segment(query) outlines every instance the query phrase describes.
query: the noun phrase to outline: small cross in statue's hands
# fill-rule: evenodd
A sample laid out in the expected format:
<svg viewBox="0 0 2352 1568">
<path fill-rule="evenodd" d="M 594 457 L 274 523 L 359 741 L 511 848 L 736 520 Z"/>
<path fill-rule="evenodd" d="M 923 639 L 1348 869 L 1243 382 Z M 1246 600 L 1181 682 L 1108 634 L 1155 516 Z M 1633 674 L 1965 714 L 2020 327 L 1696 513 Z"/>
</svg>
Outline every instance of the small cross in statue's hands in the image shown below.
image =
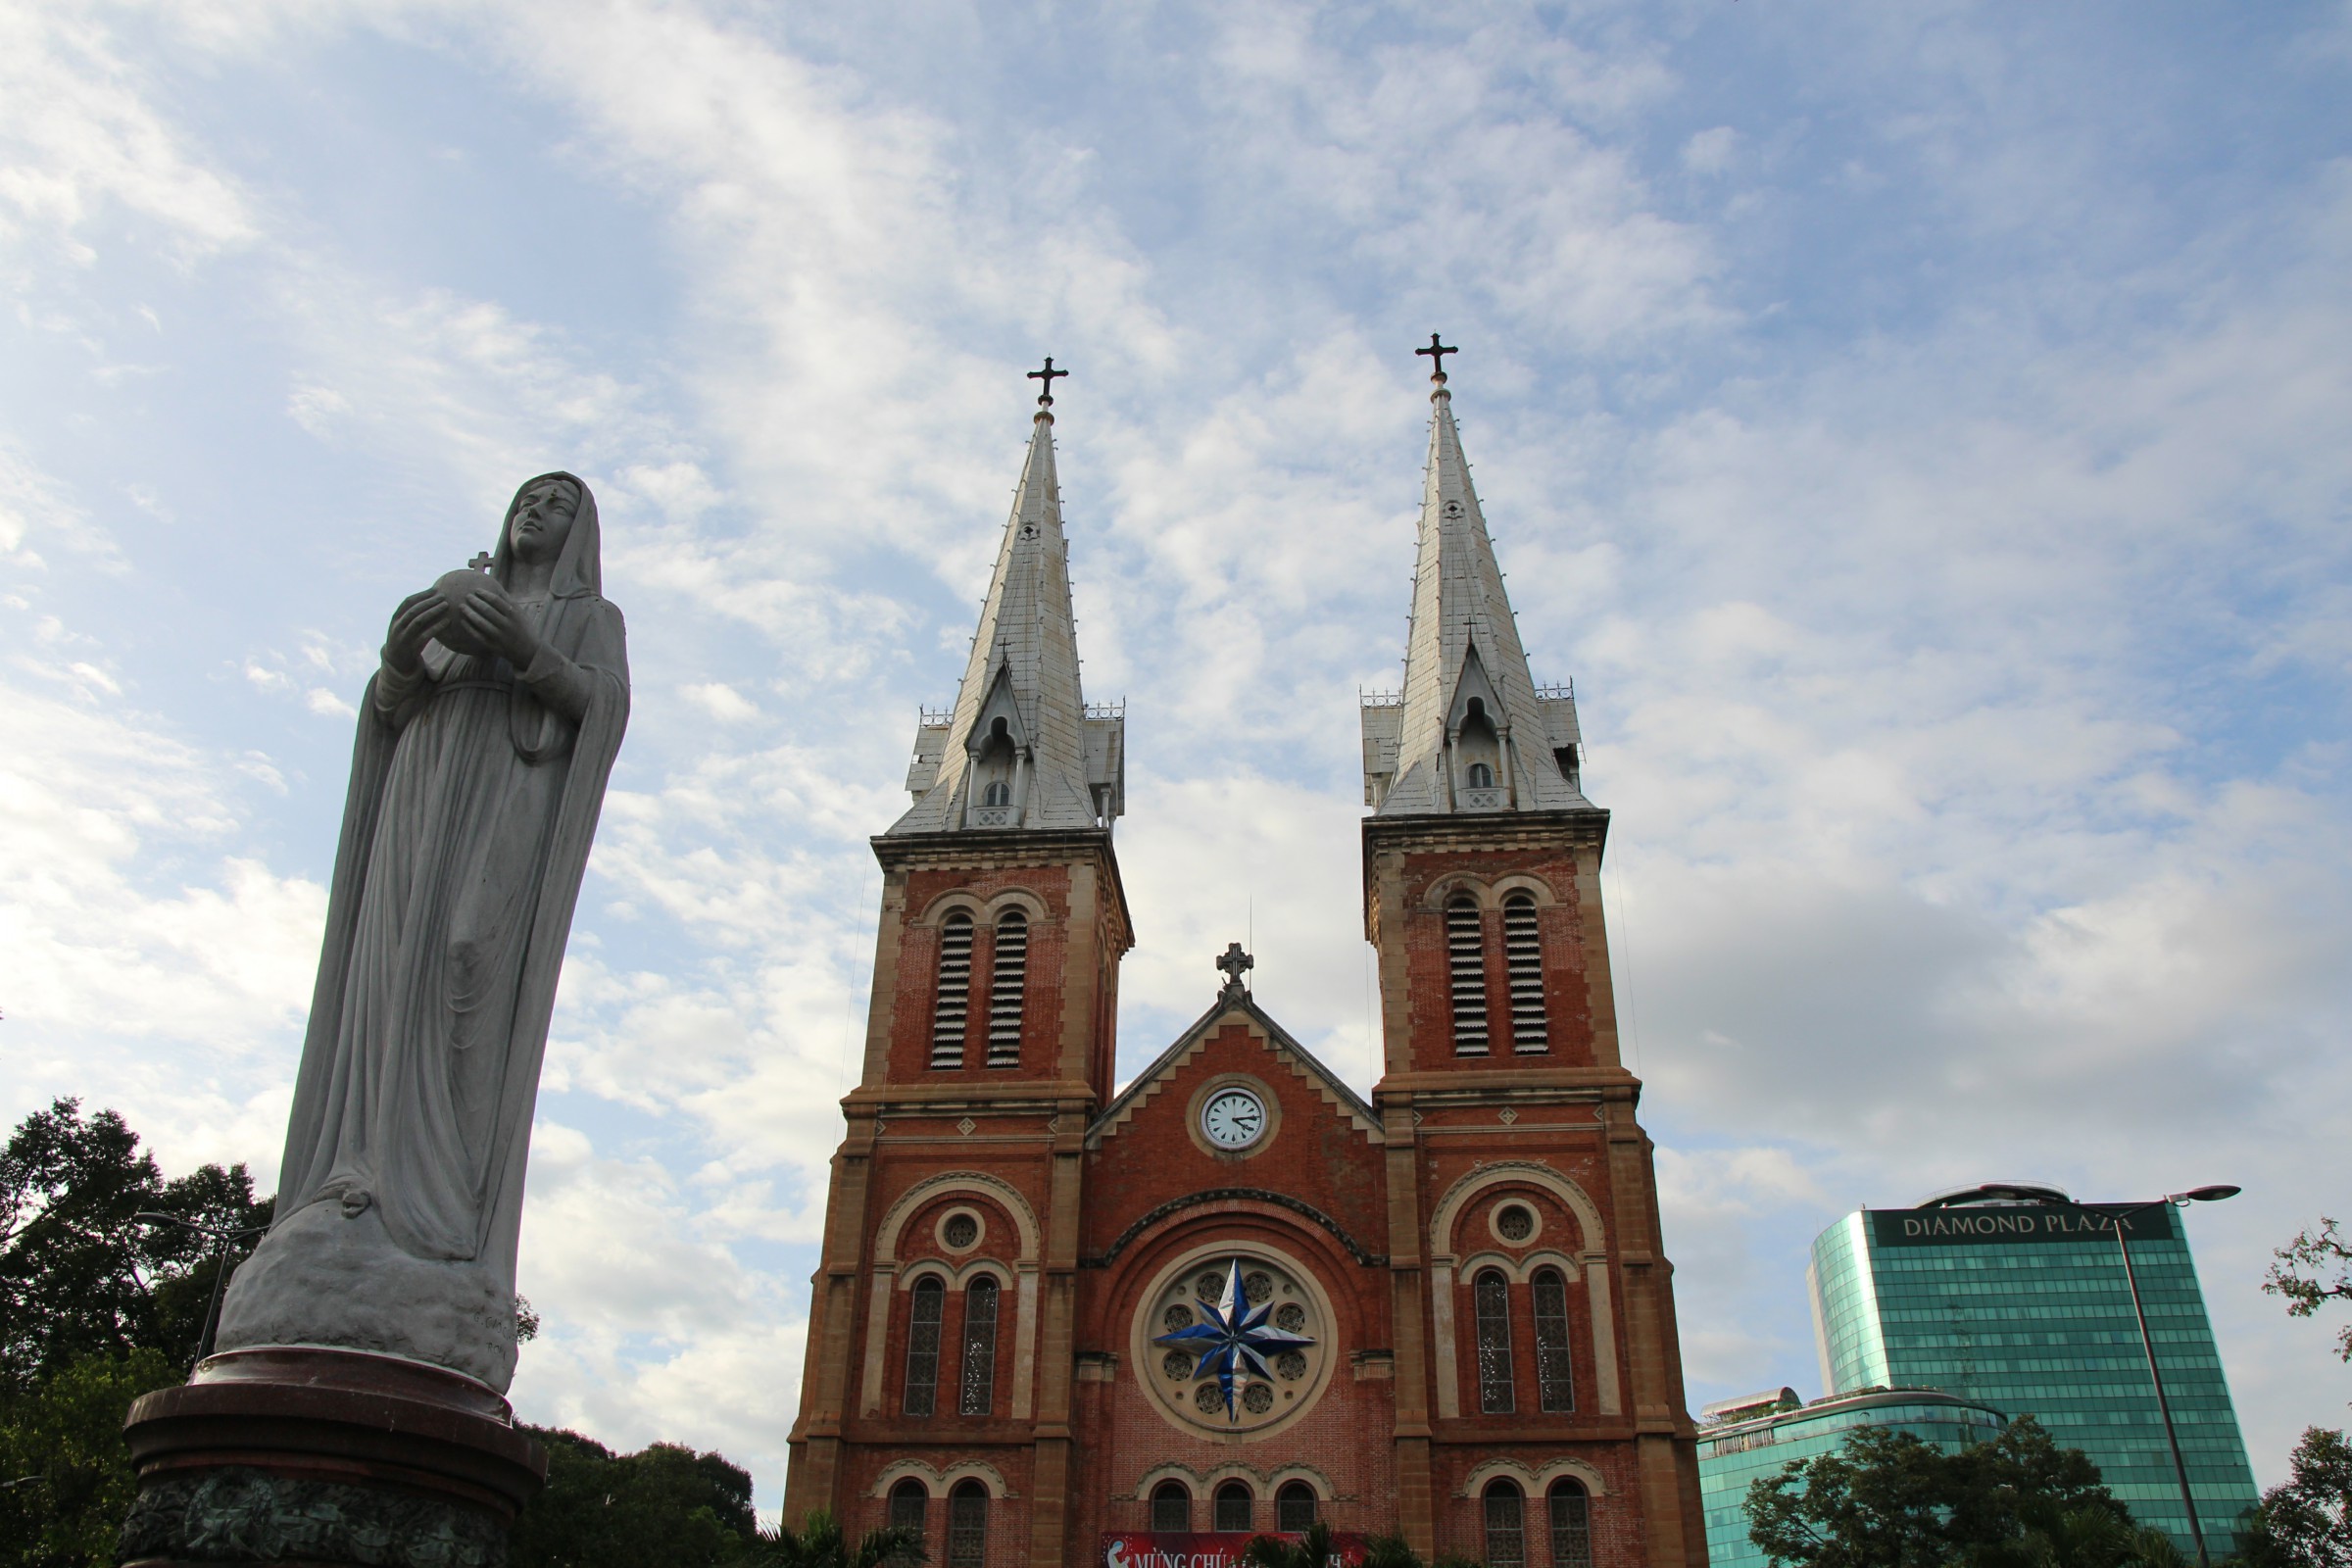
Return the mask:
<svg viewBox="0 0 2352 1568">
<path fill-rule="evenodd" d="M 480 551 L 466 564 L 473 569 L 479 571 L 487 571 L 494 564 L 493 559 L 487 551 Z"/>
</svg>

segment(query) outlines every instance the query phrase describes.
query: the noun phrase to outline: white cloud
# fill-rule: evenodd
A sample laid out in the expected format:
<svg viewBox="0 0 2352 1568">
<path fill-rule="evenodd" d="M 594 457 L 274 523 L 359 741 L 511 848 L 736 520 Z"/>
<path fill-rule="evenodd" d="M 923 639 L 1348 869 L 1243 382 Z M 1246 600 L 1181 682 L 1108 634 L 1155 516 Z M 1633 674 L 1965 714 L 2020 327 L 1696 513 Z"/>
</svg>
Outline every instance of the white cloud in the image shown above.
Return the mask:
<svg viewBox="0 0 2352 1568">
<path fill-rule="evenodd" d="M 254 232 L 243 197 L 152 107 L 141 74 L 119 54 L 105 24 L 87 9 L 26 4 L 0 14 L 0 239 L 44 231 L 85 266 L 98 254 L 83 235 L 103 208 L 117 204 L 162 225 L 175 254 L 191 258 L 248 241 Z"/>
</svg>

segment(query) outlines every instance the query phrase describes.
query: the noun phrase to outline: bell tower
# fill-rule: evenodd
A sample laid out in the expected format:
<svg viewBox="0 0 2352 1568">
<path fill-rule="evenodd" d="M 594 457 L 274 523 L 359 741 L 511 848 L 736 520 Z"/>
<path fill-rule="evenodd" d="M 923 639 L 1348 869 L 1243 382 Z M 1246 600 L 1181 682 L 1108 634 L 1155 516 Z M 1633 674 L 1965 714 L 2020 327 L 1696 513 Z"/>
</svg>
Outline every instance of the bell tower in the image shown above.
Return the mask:
<svg viewBox="0 0 2352 1568">
<path fill-rule="evenodd" d="M 1599 880 L 1609 815 L 1580 789 L 1581 739 L 1572 689 L 1534 683 L 1457 430 L 1442 358 L 1455 351 L 1433 335 L 1430 441 L 1402 690 L 1363 698 L 1365 928 L 1380 969 L 1385 1072 L 1374 1090 L 1389 1171 L 1400 1523 L 1416 1548 L 1475 1556 L 1503 1517 L 1564 1540 L 1610 1525 L 1631 1535 L 1592 1555 L 1661 1567 L 1705 1561 L 1693 1434 L 1684 1399 L 1669 1266 L 1662 1250 L 1650 1143 L 1635 1116 L 1642 1084 L 1621 1063 Z"/>
<path fill-rule="evenodd" d="M 884 876 L 861 1083 L 843 1102 L 848 1133 L 835 1157 L 785 1504 L 790 1521 L 821 1506 L 846 1519 L 887 1491 L 893 1520 L 928 1529 L 935 1541 L 984 1515 L 992 1539 L 1035 1542 L 1040 1561 L 1057 1561 L 1064 1528 L 1083 1131 L 1111 1094 L 1119 960 L 1134 942 L 1110 830 L 1123 809 L 1123 709 L 1088 707 L 1082 695 L 1055 464 L 1049 359 L 1019 483 L 955 705 L 921 713 L 906 782 L 913 804 L 872 845 Z"/>
</svg>

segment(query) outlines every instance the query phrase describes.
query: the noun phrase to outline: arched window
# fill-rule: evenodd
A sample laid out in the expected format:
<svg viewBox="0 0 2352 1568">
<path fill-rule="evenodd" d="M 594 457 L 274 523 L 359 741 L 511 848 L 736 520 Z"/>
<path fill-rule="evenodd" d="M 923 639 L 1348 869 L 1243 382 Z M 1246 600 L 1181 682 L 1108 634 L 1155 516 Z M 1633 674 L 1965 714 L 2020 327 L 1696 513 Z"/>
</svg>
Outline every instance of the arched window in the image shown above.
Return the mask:
<svg viewBox="0 0 2352 1568">
<path fill-rule="evenodd" d="M 1277 1530 L 1283 1533 L 1304 1533 L 1315 1521 L 1317 1497 L 1312 1486 L 1300 1481 L 1292 1481 L 1281 1487 L 1276 1496 Z"/>
<path fill-rule="evenodd" d="M 934 1413 L 945 1300 L 944 1282 L 936 1275 L 927 1275 L 915 1283 L 910 1293 L 911 1303 L 905 1374 L 904 1414 L 926 1418 Z"/>
<path fill-rule="evenodd" d="M 889 1493 L 887 1522 L 891 1528 L 909 1531 L 919 1544 L 926 1532 L 928 1492 L 920 1481 L 909 1478 L 898 1482 Z"/>
<path fill-rule="evenodd" d="M 1019 910 L 1007 910 L 997 924 L 989 1004 L 989 1036 L 987 1064 L 991 1067 L 1015 1067 L 1019 1065 L 1027 946 L 1027 920 Z"/>
<path fill-rule="evenodd" d="M 949 1528 L 948 1568 L 984 1568 L 990 1495 L 983 1482 L 966 1479 L 954 1488 L 949 1498 Z"/>
<path fill-rule="evenodd" d="M 1547 1028 L 1537 906 L 1532 896 L 1522 893 L 1509 896 L 1503 902 L 1503 930 L 1514 1053 L 1539 1054 L 1547 1051 Z"/>
<path fill-rule="evenodd" d="M 1508 1307 L 1508 1283 L 1500 1269 L 1488 1268 L 1477 1274 L 1473 1286 L 1481 1409 L 1483 1413 L 1511 1413 L 1516 1409 Z"/>
<path fill-rule="evenodd" d="M 1591 1568 L 1592 1561 L 1589 1495 L 1584 1486 L 1576 1480 L 1562 1479 L 1552 1484 L 1548 1494 L 1552 1568 Z"/>
<path fill-rule="evenodd" d="M 1183 1483 L 1171 1480 L 1160 1483 L 1153 1491 L 1151 1497 L 1151 1528 L 1156 1532 L 1189 1533 L 1192 1529 L 1192 1494 Z"/>
<path fill-rule="evenodd" d="M 985 807 L 1004 807 L 1010 805 L 1011 793 L 1009 784 L 1002 780 L 988 782 L 983 789 L 981 804 Z"/>
<path fill-rule="evenodd" d="M 1494 781 L 1493 768 L 1486 762 L 1480 761 L 1469 764 L 1467 771 L 1467 784 L 1470 789 L 1493 789 Z"/>
<path fill-rule="evenodd" d="M 996 1279 L 985 1274 L 973 1279 L 965 1294 L 959 1413 L 965 1415 L 988 1415 L 992 1406 L 1000 1290 Z"/>
<path fill-rule="evenodd" d="M 1485 1055 L 1490 1050 L 1482 917 L 1476 902 L 1466 893 L 1450 899 L 1444 912 L 1450 972 L 1454 1049 L 1457 1055 Z"/>
<path fill-rule="evenodd" d="M 1490 1483 L 1484 1492 L 1485 1556 L 1486 1568 L 1525 1568 L 1524 1495 L 1515 1482 L 1499 1479 Z"/>
<path fill-rule="evenodd" d="M 938 981 L 930 1064 L 933 1069 L 955 1068 L 962 1066 L 968 1007 L 974 927 L 970 915 L 960 909 L 951 913 L 942 925 Z"/>
<path fill-rule="evenodd" d="M 1546 1413 L 1565 1413 L 1575 1410 L 1570 1347 L 1566 1282 L 1558 1269 L 1547 1267 L 1536 1271 L 1532 1281 L 1532 1298 L 1541 1410 Z"/>
<path fill-rule="evenodd" d="M 1252 1494 L 1246 1484 L 1236 1481 L 1229 1481 L 1216 1488 L 1213 1500 L 1213 1528 L 1219 1532 L 1249 1532 L 1252 1527 Z"/>
</svg>

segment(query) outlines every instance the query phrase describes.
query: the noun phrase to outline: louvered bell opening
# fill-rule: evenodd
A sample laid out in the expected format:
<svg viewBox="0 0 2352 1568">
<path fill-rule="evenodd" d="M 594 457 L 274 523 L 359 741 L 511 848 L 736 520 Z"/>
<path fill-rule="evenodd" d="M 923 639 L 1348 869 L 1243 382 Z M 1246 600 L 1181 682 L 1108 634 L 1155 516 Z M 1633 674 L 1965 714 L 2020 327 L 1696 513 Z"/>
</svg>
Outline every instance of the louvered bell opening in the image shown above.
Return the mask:
<svg viewBox="0 0 2352 1568">
<path fill-rule="evenodd" d="M 1509 987 L 1513 1048 L 1517 1054 L 1540 1054 L 1546 1051 L 1548 1042 L 1542 969 L 1542 955 L 1536 904 L 1531 898 L 1519 897 L 1505 902 L 1503 913 L 1504 942 Z"/>
<path fill-rule="evenodd" d="M 1018 1067 L 1024 997 L 1027 932 L 1025 916 L 1010 912 L 998 924 L 990 994 L 988 1066 L 999 1068 Z"/>
<path fill-rule="evenodd" d="M 930 1064 L 933 1069 L 952 1069 L 961 1066 L 968 1008 L 974 925 L 967 915 L 952 916 L 942 930 L 939 973 Z"/>
<path fill-rule="evenodd" d="M 1476 905 L 1465 897 L 1450 904 L 1446 910 L 1446 930 L 1449 956 L 1454 1046 L 1456 1055 L 1483 1055 L 1489 1053 L 1489 1028 L 1481 916 Z"/>
</svg>

